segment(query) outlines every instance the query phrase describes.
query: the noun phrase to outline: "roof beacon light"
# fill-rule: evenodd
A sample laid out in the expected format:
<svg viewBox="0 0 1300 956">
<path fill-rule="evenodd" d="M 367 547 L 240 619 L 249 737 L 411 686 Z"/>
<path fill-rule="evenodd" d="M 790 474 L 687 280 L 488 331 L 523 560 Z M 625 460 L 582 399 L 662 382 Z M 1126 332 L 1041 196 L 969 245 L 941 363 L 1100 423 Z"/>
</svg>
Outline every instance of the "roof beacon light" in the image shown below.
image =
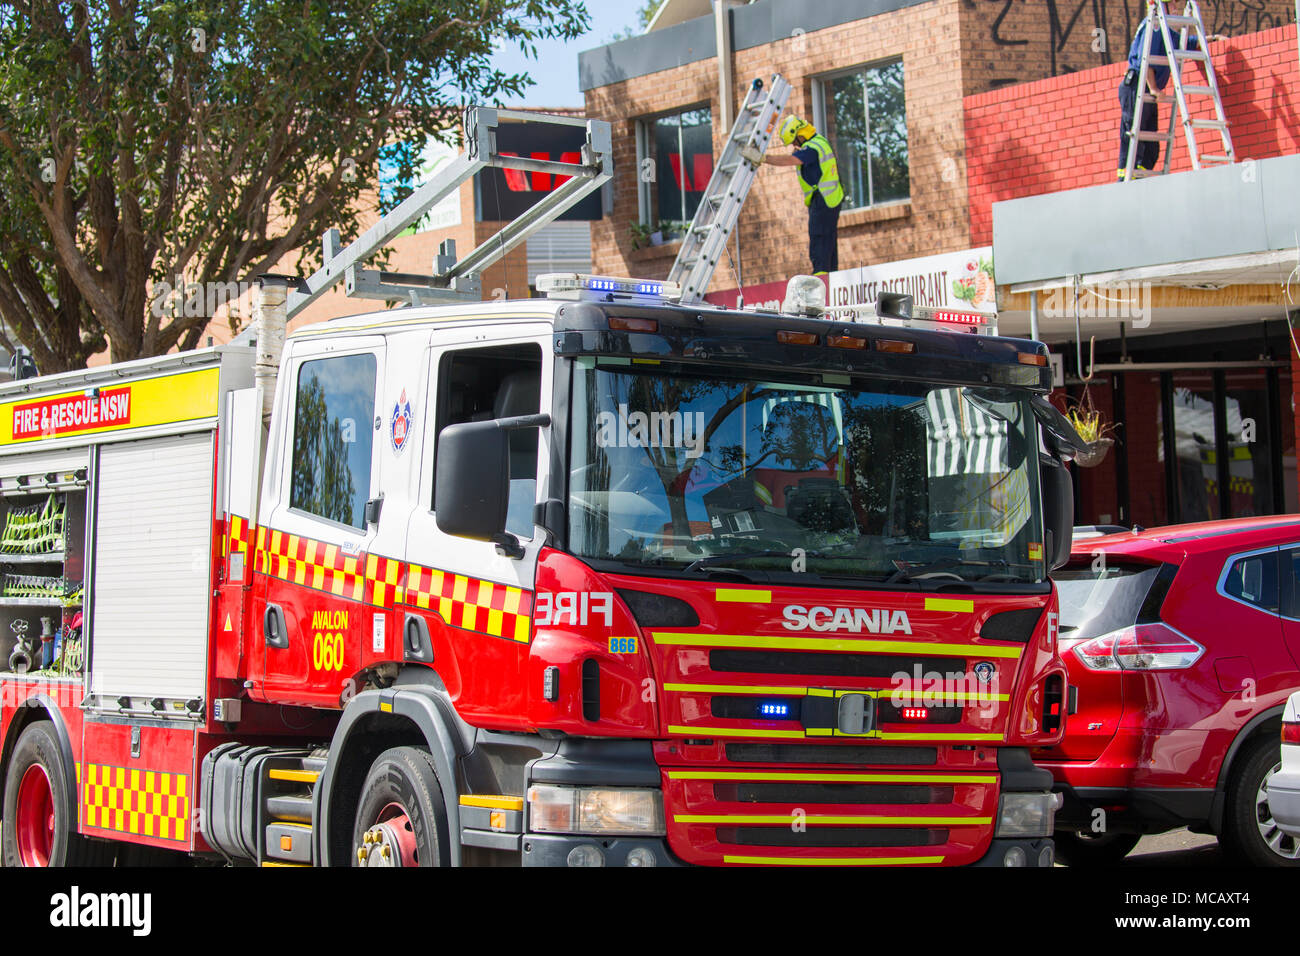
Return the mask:
<svg viewBox="0 0 1300 956">
<path fill-rule="evenodd" d="M 815 317 L 820 315 L 825 311 L 827 303 L 827 291 L 825 282 L 821 277 L 810 275 L 796 275 L 789 280 L 785 297 L 781 310 L 783 314 Z"/>
<path fill-rule="evenodd" d="M 675 283 L 662 281 L 592 275 L 576 273 L 552 273 L 539 275 L 536 280 L 537 289 L 550 298 L 593 301 L 598 300 L 607 300 L 613 297 L 659 302 L 675 300 L 681 296 L 680 287 Z"/>
<path fill-rule="evenodd" d="M 881 324 L 908 327 L 930 328 L 939 330 L 981 334 L 996 334 L 995 317 L 975 311 L 915 306 L 913 297 L 905 294 L 880 292 L 875 307 L 876 318 Z"/>
</svg>

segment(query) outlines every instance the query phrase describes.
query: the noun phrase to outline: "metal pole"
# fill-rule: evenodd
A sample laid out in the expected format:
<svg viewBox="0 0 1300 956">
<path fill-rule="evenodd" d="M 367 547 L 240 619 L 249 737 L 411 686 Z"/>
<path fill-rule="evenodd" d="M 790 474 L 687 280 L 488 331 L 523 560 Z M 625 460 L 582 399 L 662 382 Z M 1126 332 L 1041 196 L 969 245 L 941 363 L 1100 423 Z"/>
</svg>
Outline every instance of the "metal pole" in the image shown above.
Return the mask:
<svg viewBox="0 0 1300 956">
<path fill-rule="evenodd" d="M 1036 341 L 1040 340 L 1039 331 L 1039 313 L 1038 292 L 1034 291 L 1030 293 L 1030 338 Z"/>
<path fill-rule="evenodd" d="M 730 134 L 730 125 L 735 113 L 733 90 L 733 78 L 731 58 L 731 38 L 729 13 L 731 6 L 730 0 L 714 0 L 715 34 L 718 68 L 720 123 L 724 137 Z"/>
</svg>

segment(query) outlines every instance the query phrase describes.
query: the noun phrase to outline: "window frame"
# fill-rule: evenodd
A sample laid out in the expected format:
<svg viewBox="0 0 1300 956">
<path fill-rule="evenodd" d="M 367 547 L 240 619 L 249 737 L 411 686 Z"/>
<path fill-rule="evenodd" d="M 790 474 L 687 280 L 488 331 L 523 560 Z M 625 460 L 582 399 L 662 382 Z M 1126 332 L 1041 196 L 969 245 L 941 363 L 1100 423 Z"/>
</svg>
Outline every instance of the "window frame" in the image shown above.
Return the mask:
<svg viewBox="0 0 1300 956">
<path fill-rule="evenodd" d="M 1279 597 L 1279 616 L 1288 621 L 1300 621 L 1300 581 L 1293 572 L 1294 562 L 1290 560 L 1292 553 L 1300 553 L 1300 541 L 1281 545 L 1278 549 Z M 1283 586 L 1283 568 L 1288 569 Z"/>
<path fill-rule="evenodd" d="M 293 504 L 293 483 L 295 458 L 293 451 L 296 440 L 298 417 L 299 383 L 303 369 L 311 363 L 365 356 L 371 358 L 374 363 L 374 380 L 372 395 L 371 416 L 363 423 L 371 436 L 369 471 L 369 482 L 366 492 L 366 502 L 375 498 L 379 470 L 377 456 L 379 444 L 375 437 L 374 418 L 379 415 L 380 402 L 379 391 L 382 382 L 383 368 L 381 347 L 366 346 L 342 352 L 328 351 L 298 356 L 293 368 L 293 383 L 290 392 L 290 413 L 288 417 L 286 467 L 283 474 L 282 501 L 287 512 L 304 519 L 330 526 L 354 535 L 369 536 L 372 527 L 365 521 L 364 506 L 359 525 L 349 524 L 308 510 Z"/>
<path fill-rule="evenodd" d="M 1228 600 L 1255 610 L 1281 618 L 1284 605 L 1280 555 L 1284 546 L 1279 545 L 1253 549 L 1229 555 L 1224 561 L 1216 586 L 1216 592 Z M 1226 586 L 1232 568 L 1239 562 L 1246 559 L 1272 553 L 1275 574 L 1278 606 L 1273 609 L 1244 599 L 1228 592 Z"/>
<path fill-rule="evenodd" d="M 876 208 L 911 202 L 911 130 L 907 115 L 906 100 L 906 68 L 904 55 L 898 55 L 858 64 L 850 67 L 814 76 L 811 80 L 811 95 L 813 123 L 819 133 L 826 135 L 829 142 L 827 115 L 827 95 L 826 86 L 838 79 L 888 67 L 897 64 L 903 66 L 904 82 L 904 124 L 908 131 L 908 188 L 906 197 L 875 202 L 872 165 L 868 155 L 867 170 L 867 201 L 856 205 L 843 204 L 842 211 Z M 871 105 L 864 86 L 864 100 L 868 150 L 871 143 Z M 841 168 L 840 175 L 841 186 L 845 182 L 843 159 L 836 143 L 832 143 L 836 159 Z"/>
<path fill-rule="evenodd" d="M 542 400 L 545 390 L 545 370 L 547 353 L 540 343 L 530 339 L 512 340 L 505 341 L 483 341 L 456 343 L 436 347 L 429 355 L 430 372 L 433 377 L 433 429 L 429 437 L 427 458 L 430 481 L 427 493 L 421 488 L 416 490 L 423 503 L 423 508 L 430 515 L 436 515 L 436 473 L 440 432 L 454 422 L 448 422 L 447 407 L 451 386 L 451 367 L 456 358 L 467 353 L 530 347 L 536 348 L 538 353 L 539 393 L 539 412 L 549 411 Z M 535 473 L 534 506 L 535 508 L 543 474 L 542 430 L 537 428 L 539 448 Z M 533 520 L 533 531 L 527 535 L 512 531 L 521 542 L 537 541 L 537 526 Z"/>
<path fill-rule="evenodd" d="M 657 158 L 653 154 L 654 145 L 653 128 L 656 122 L 667 117 L 677 116 L 694 111 L 706 111 L 709 115 L 710 139 L 712 143 L 715 120 L 711 102 L 704 101 L 637 117 L 635 121 L 636 161 L 638 188 L 638 223 L 644 227 L 662 226 L 656 218 L 658 212 L 654 207 L 654 188 L 662 177 L 657 167 Z M 639 173 L 646 158 L 656 159 L 655 178 L 651 181 L 645 180 Z M 678 125 L 678 143 L 684 171 L 685 167 L 685 157 L 680 124 Z M 683 190 L 683 218 L 685 214 L 685 190 Z M 682 238 L 678 236 L 671 239 L 665 238 L 665 243 Z M 682 218 L 685 223 L 689 227 L 691 219 Z"/>
</svg>

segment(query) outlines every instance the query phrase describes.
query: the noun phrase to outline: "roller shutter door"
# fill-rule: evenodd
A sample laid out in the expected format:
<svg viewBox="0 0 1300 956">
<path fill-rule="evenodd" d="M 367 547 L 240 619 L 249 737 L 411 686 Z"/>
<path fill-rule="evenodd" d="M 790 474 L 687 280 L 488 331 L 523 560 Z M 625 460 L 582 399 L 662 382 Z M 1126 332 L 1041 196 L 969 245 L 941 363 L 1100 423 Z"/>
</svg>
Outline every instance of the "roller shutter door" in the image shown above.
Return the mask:
<svg viewBox="0 0 1300 956">
<path fill-rule="evenodd" d="M 176 699 L 200 698 L 204 695 L 208 634 L 213 478 L 213 435 L 201 434 L 102 446 L 98 474 L 91 629 L 91 693 L 112 700 L 122 695 Z"/>
</svg>

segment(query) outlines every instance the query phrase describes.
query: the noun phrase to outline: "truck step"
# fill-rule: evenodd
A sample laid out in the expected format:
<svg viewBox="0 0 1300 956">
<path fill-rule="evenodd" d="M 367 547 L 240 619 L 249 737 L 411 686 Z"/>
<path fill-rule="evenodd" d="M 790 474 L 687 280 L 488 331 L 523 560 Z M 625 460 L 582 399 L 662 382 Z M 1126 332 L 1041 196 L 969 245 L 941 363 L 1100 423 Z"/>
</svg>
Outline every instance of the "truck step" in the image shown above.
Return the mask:
<svg viewBox="0 0 1300 956">
<path fill-rule="evenodd" d="M 303 795 L 273 795 L 266 798 L 266 811 L 274 820 L 292 823 L 307 824 L 312 823 L 312 801 L 310 797 Z"/>
<path fill-rule="evenodd" d="M 297 865 L 310 865 L 312 858 L 312 826 L 295 823 L 272 823 L 267 826 L 265 846 L 266 855 L 270 860 L 281 861 Z"/>
<path fill-rule="evenodd" d="M 269 779 L 276 780 L 312 784 L 316 783 L 320 775 L 320 771 L 315 770 L 283 769 L 269 769 L 268 774 Z"/>
</svg>

